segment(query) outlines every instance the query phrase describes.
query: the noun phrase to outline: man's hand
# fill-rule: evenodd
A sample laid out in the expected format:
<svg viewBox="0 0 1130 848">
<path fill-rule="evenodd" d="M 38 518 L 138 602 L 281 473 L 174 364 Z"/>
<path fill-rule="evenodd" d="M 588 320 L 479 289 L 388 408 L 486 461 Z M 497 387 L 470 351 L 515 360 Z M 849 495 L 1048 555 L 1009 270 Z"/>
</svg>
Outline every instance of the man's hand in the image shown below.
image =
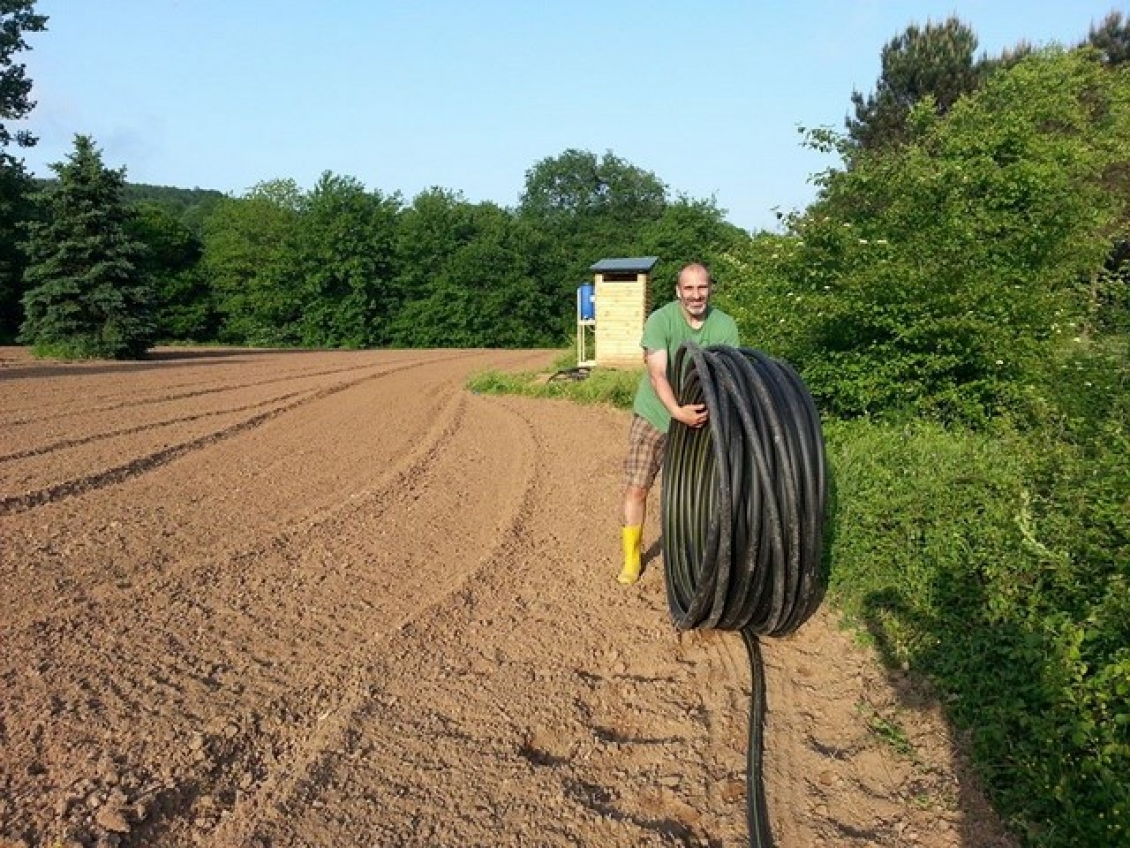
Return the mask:
<svg viewBox="0 0 1130 848">
<path fill-rule="evenodd" d="M 666 373 L 668 357 L 665 348 L 647 350 L 645 359 L 650 380 L 658 398 L 674 419 L 691 428 L 701 428 L 706 422 L 708 417 L 706 404 L 679 405 Z"/>
<path fill-rule="evenodd" d="M 672 417 L 689 427 L 698 429 L 703 426 L 708 420 L 708 413 L 706 404 L 690 404 L 679 407 Z"/>
</svg>

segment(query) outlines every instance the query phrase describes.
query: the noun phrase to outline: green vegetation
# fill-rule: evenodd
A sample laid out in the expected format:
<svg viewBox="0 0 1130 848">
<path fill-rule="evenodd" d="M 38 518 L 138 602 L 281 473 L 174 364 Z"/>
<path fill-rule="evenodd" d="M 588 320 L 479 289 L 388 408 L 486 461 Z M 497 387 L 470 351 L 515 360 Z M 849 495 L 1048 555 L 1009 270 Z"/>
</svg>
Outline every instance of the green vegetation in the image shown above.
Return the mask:
<svg viewBox="0 0 1130 848">
<path fill-rule="evenodd" d="M 908 120 L 910 110 L 927 97 L 935 115 L 944 115 L 962 96 L 975 91 L 994 63 L 976 61 L 977 39 L 975 33 L 959 19 L 952 17 L 941 23 L 928 22 L 923 28 L 913 24 L 903 33 L 888 42 L 881 52 L 881 74 L 874 93 L 866 96 L 856 90 L 852 96 L 854 117 L 849 117 L 846 123 L 850 141 L 860 150 L 880 150 L 896 147 L 907 142 L 912 126 Z"/>
<path fill-rule="evenodd" d="M 531 397 L 567 399 L 578 403 L 591 404 L 604 403 L 627 409 L 631 407 L 643 370 L 600 369 L 576 371 L 574 367 L 575 359 L 570 353 L 559 358 L 552 371 L 543 373 L 533 372 L 502 372 L 491 370 L 472 375 L 467 384 L 472 391 L 483 394 L 516 394 Z"/>
<path fill-rule="evenodd" d="M 663 253 L 663 267 L 655 277 L 657 289 L 670 292 L 678 266 L 688 261 L 713 258 L 749 235 L 727 223 L 712 202 L 670 197 L 657 178 L 609 155 L 601 161 L 601 177 L 613 188 L 599 190 L 599 205 L 582 215 L 567 211 L 590 202 L 560 199 L 510 211 L 492 203 L 469 203 L 457 192 L 433 187 L 411 200 L 370 190 L 351 177 L 326 172 L 308 192 L 289 179 L 265 180 L 241 197 L 218 196 L 213 192 L 123 186 L 129 235 L 148 248 L 136 261 L 155 295 L 155 338 L 167 341 L 218 342 L 237 345 L 339 348 L 392 347 L 543 347 L 563 344 L 574 327 L 575 290 L 596 260 L 609 255 Z M 549 168 L 563 180 L 576 181 L 590 165 L 589 156 L 570 151 L 557 160 L 546 160 L 531 172 L 528 192 L 533 192 Z M 57 189 L 55 181 L 42 181 L 42 194 L 23 194 L 25 230 L 55 214 L 34 201 Z M 646 203 L 635 199 L 638 183 L 649 186 Z M 11 286 L 21 296 L 29 284 L 22 275 Z M 570 178 L 560 175 L 571 168 L 580 170 Z"/>
<path fill-rule="evenodd" d="M 826 430 L 837 495 L 831 561 L 831 597 L 873 637 L 886 660 L 930 679 L 956 724 L 970 733 L 975 759 L 1002 812 L 1032 845 L 1120 844 L 1128 824 L 1126 774 L 1130 764 L 1130 604 L 1126 590 L 1130 552 L 1130 489 L 1126 440 L 1102 447 L 1097 462 L 1087 462 L 1080 451 L 1039 433 L 979 433 L 923 422 L 901 425 L 829 421 Z"/>
<path fill-rule="evenodd" d="M 1100 275 L 1114 240 L 1125 237 L 1127 193 L 1110 189 L 1125 165 L 1125 139 L 1130 138 L 1130 103 L 1125 71 L 1111 72 L 1085 53 L 1036 55 L 990 77 L 981 89 L 956 103 L 944 120 L 936 117 L 929 103 L 910 113 L 917 137 L 895 151 L 875 155 L 856 153 L 852 168 L 823 176 L 824 194 L 785 238 L 751 241 L 734 254 L 729 295 L 753 331 L 769 326 L 777 344 L 770 347 L 800 365 L 824 408 L 841 415 L 888 415 L 905 408 L 972 423 L 1023 406 L 1026 388 L 1047 380 L 1043 367 L 1068 338 L 1114 319 Z M 768 293 L 760 276 L 742 273 L 743 265 L 762 272 L 772 284 Z"/>
<path fill-rule="evenodd" d="M 857 706 L 857 712 L 865 718 L 868 728 L 875 738 L 901 757 L 919 764 L 919 759 L 915 749 L 898 717 L 883 714 L 871 704 L 864 699 Z"/>
<path fill-rule="evenodd" d="M 713 202 L 673 194 L 660 178 L 613 155 L 570 150 L 530 167 L 517 209 L 468 202 L 456 192 L 434 187 L 410 201 L 368 190 L 351 177 L 327 173 L 307 192 L 287 178 L 264 182 L 242 196 L 124 184 L 124 172 L 105 170 L 90 139 L 79 136 L 75 155 L 40 192 L 5 147 L 35 139 L 0 133 L 0 340 L 18 331 L 43 355 L 136 356 L 155 339 L 242 345 L 520 347 L 563 347 L 573 326 L 574 293 L 592 262 L 606 256 L 659 255 L 652 301 L 666 302 L 681 263 L 706 260 L 720 280 L 717 302 L 736 317 L 747 342 L 797 366 L 824 414 L 835 496 L 829 547 L 830 599 L 872 640 L 886 661 L 928 682 L 962 735 L 998 809 L 1026 845 L 1047 848 L 1130 843 L 1130 185 L 1130 23 L 1115 11 L 1073 49 L 1016 47 L 995 57 L 976 55 L 976 35 L 958 19 L 910 28 L 887 44 L 874 93 L 856 93 L 844 133 L 813 129 L 808 143 L 840 154 L 842 165 L 817 176 L 818 201 L 783 222 L 782 232 L 750 234 L 730 225 Z M 551 374 L 476 374 L 471 389 L 629 406 L 641 372 L 599 370 L 571 380 L 567 358 Z M 0 122 L 24 116 L 30 84 L 12 58 L 45 23 L 28 0 L 0 2 Z M 895 712 L 867 718 L 876 737 L 912 758 L 914 752 Z"/>
</svg>

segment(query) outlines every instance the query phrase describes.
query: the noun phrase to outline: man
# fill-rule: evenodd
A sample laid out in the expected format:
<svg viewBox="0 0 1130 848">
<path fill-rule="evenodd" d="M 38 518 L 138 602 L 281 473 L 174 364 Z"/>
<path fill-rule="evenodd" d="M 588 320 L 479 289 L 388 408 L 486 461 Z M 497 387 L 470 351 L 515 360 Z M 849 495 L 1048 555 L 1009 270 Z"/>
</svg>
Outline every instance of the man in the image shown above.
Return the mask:
<svg viewBox="0 0 1130 848">
<path fill-rule="evenodd" d="M 672 368 L 677 350 L 686 340 L 701 345 L 724 344 L 736 347 L 740 344 L 737 326 L 730 316 L 710 306 L 711 280 L 707 267 L 693 262 L 680 269 L 675 290 L 675 300 L 654 311 L 646 321 L 641 341 L 646 367 L 635 396 L 625 468 L 622 539 L 624 562 L 617 581 L 628 586 L 637 581 L 641 572 L 642 534 L 649 491 L 661 466 L 667 433 L 672 418 L 696 429 L 707 423 L 708 411 L 704 404 L 679 405 L 671 384 Z"/>
</svg>

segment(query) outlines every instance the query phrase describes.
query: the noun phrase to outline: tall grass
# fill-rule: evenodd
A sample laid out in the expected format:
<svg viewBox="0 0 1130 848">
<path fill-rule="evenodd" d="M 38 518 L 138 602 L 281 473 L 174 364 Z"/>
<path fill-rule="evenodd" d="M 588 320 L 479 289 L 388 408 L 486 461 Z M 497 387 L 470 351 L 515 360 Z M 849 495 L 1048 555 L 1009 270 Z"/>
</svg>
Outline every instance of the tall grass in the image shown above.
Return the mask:
<svg viewBox="0 0 1130 848">
<path fill-rule="evenodd" d="M 573 360 L 569 355 L 563 355 L 554 364 L 554 370 L 547 372 L 504 372 L 490 370 L 473 374 L 467 382 L 468 388 L 475 392 L 485 394 L 514 394 L 533 397 L 562 398 L 585 404 L 610 404 L 619 408 L 630 408 L 643 370 L 622 370 L 599 368 L 579 372 L 574 371 Z"/>
</svg>

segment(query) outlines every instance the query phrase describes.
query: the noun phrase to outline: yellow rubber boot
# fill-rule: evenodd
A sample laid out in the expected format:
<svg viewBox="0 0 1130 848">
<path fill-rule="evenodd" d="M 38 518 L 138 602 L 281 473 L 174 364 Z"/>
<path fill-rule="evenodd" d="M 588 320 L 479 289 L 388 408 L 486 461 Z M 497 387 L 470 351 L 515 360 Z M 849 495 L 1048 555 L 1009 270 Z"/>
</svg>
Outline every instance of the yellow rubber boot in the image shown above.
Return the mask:
<svg viewBox="0 0 1130 848">
<path fill-rule="evenodd" d="M 634 584 L 639 578 L 641 570 L 641 547 L 642 525 L 636 525 L 622 527 L 622 542 L 624 558 L 623 568 L 617 578 L 618 582 L 625 585 Z"/>
</svg>

